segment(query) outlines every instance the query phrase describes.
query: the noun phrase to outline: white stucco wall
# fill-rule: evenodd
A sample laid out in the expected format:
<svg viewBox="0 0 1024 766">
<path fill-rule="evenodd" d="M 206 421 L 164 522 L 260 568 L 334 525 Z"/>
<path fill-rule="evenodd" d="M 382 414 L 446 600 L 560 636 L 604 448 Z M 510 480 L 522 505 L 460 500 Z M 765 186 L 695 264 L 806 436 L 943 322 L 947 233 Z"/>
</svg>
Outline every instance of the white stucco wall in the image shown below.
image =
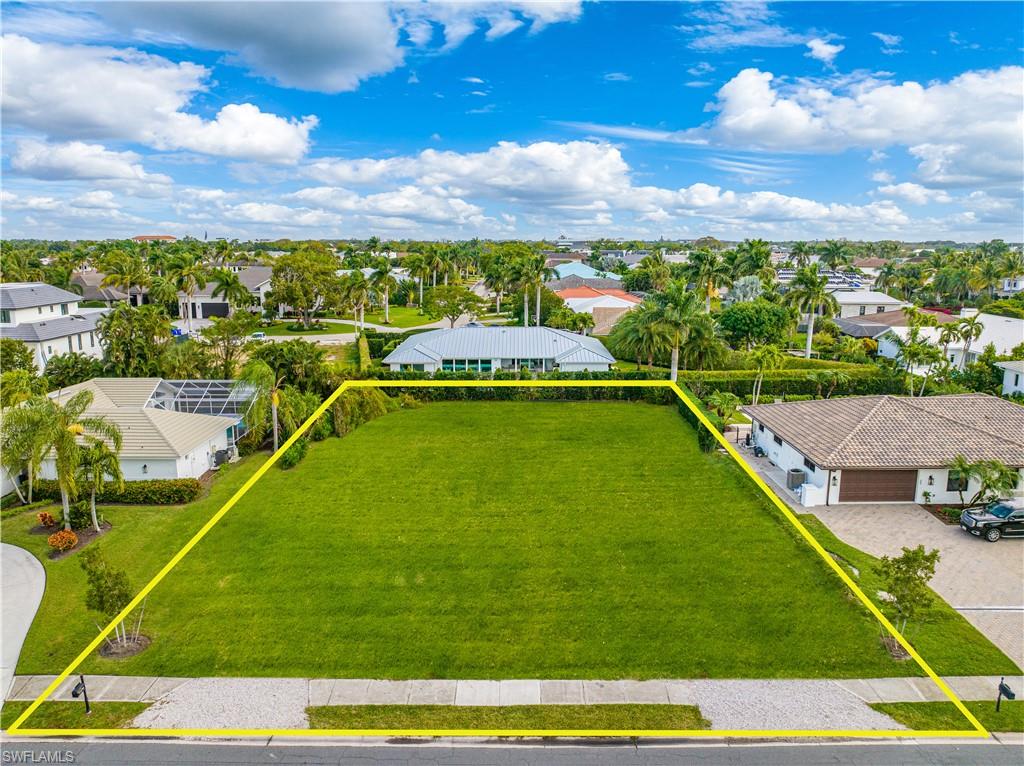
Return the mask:
<svg viewBox="0 0 1024 766">
<path fill-rule="evenodd" d="M 1015 393 L 1019 393 L 1024 394 L 1024 373 L 1011 370 L 1004 370 L 1002 392 L 1002 394 L 1007 395 Z"/>
<path fill-rule="evenodd" d="M 565 363 L 559 365 L 559 370 L 565 372 L 581 372 L 585 371 L 598 372 L 604 372 L 609 370 L 609 364 L 593 363 L 574 364 L 570 363 Z"/>
</svg>

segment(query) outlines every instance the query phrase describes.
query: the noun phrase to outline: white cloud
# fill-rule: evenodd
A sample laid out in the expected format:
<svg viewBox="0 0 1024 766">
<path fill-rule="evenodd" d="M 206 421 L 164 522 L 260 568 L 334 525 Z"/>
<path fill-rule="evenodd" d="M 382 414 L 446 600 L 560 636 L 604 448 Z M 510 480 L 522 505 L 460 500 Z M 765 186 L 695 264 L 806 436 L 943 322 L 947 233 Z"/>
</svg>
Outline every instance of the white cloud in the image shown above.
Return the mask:
<svg viewBox="0 0 1024 766">
<path fill-rule="evenodd" d="M 915 183 L 904 182 L 898 184 L 879 187 L 876 192 L 886 197 L 895 197 L 916 205 L 922 205 L 932 202 L 948 203 L 952 201 L 951 197 L 944 191 L 940 189 L 930 189 Z"/>
<path fill-rule="evenodd" d="M 474 84 L 484 84 L 484 80 L 478 77 L 474 76 L 463 77 L 462 80 L 464 82 Z"/>
<path fill-rule="evenodd" d="M 77 207 L 86 208 L 115 209 L 120 207 L 111 191 L 103 190 L 95 190 L 79 195 L 71 200 L 71 204 Z"/>
<path fill-rule="evenodd" d="M 890 183 L 896 179 L 891 173 L 883 170 L 874 172 L 871 176 L 872 180 L 878 183 Z"/>
<path fill-rule="evenodd" d="M 845 46 L 838 44 L 833 44 L 821 38 L 815 38 L 808 41 L 806 45 L 809 50 L 805 55 L 806 56 L 822 62 L 827 65 L 831 66 L 836 56 L 845 49 Z"/>
<path fill-rule="evenodd" d="M 100 145 L 77 141 L 55 144 L 32 139 L 16 141 L 10 160 L 12 168 L 19 173 L 35 178 L 47 180 L 85 180 L 138 182 L 148 184 L 170 184 L 173 180 L 167 175 L 147 173 L 139 161 L 140 157 L 136 153 L 111 151 Z"/>
<path fill-rule="evenodd" d="M 872 32 L 871 35 L 878 39 L 882 44 L 881 52 L 886 55 L 894 55 L 902 52 L 902 49 L 899 47 L 902 41 L 902 37 L 898 35 L 890 34 L 879 32 Z"/>
<path fill-rule="evenodd" d="M 3 37 L 4 72 L 2 96 L 5 121 L 58 138 L 125 140 L 164 150 L 182 149 L 233 158 L 292 163 L 308 152 L 310 131 L 317 125 L 317 117 L 289 119 L 263 112 L 254 104 L 226 104 L 212 120 L 185 111 L 193 97 L 206 89 L 209 70 L 188 62 L 177 63 L 131 49 L 33 42 L 17 35 Z"/>
<path fill-rule="evenodd" d="M 614 82 L 628 82 L 632 80 L 631 76 L 625 73 L 619 72 L 611 72 L 605 74 L 603 78 L 605 81 Z"/>
<path fill-rule="evenodd" d="M 700 77 L 715 71 L 715 67 L 708 62 L 702 61 L 687 69 L 688 73 L 696 77 Z"/>
<path fill-rule="evenodd" d="M 877 149 L 873 149 L 868 158 L 868 162 L 873 163 L 881 162 L 888 158 L 888 154 L 884 151 Z"/>
<path fill-rule="evenodd" d="M 696 88 L 701 88 L 709 86 L 713 84 L 709 81 L 701 80 L 692 80 L 684 83 L 685 87 Z"/>
<path fill-rule="evenodd" d="M 809 37 L 777 23 L 778 13 L 768 8 L 766 2 L 727 2 L 713 6 L 698 5 L 689 14 L 695 23 L 678 26 L 679 30 L 691 36 L 690 47 L 696 50 L 718 51 L 746 47 L 785 47 L 804 44 Z"/>
</svg>

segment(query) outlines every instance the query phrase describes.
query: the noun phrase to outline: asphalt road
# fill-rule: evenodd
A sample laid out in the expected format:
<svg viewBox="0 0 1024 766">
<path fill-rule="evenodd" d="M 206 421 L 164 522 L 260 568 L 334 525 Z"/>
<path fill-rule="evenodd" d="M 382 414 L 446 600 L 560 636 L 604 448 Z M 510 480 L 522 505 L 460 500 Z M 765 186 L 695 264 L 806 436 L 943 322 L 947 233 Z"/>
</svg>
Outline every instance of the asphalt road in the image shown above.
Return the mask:
<svg viewBox="0 0 1024 766">
<path fill-rule="evenodd" d="M 397 745 L 348 745 L 220 743 L 34 741 L 2 743 L 2 763 L 58 763 L 118 765 L 177 766 L 231 764 L 324 764 L 404 766 L 600 766 L 674 766 L 685 764 L 744 766 L 939 766 L 974 764 L 1019 766 L 1024 760 L 1024 746 L 987 743 L 953 744 L 769 744 L 722 745 L 698 744 L 679 746 L 648 744 L 637 746 L 619 743 L 580 746 L 568 744 L 548 745 L 505 744 L 452 746 L 447 744 Z"/>
</svg>

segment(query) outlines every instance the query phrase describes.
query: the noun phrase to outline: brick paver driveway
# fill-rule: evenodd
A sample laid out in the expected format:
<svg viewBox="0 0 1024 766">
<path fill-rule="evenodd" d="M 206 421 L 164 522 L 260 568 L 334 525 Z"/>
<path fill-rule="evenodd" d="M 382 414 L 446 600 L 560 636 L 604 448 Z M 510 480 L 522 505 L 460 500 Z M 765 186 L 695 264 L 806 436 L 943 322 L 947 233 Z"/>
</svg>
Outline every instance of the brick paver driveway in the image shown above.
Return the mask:
<svg viewBox="0 0 1024 766">
<path fill-rule="evenodd" d="M 1024 667 L 1024 538 L 1005 539 L 993 544 L 968 535 L 957 526 L 944 524 L 916 504 L 851 504 L 809 509 L 840 538 L 849 544 L 875 556 L 899 554 L 902 547 L 914 547 L 922 543 L 926 549 L 938 548 L 942 555 L 931 587 L 1019 665 Z"/>
</svg>

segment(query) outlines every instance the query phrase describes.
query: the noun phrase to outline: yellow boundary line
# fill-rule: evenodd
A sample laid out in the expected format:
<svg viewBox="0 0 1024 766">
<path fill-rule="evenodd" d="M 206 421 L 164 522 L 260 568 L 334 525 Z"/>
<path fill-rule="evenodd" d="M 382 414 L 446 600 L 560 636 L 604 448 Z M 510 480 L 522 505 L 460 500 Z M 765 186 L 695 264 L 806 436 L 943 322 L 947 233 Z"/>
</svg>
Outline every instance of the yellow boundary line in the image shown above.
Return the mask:
<svg viewBox="0 0 1024 766">
<path fill-rule="evenodd" d="M 799 520 L 793 512 L 756 473 L 675 382 L 660 380 L 554 380 L 514 381 L 353 380 L 344 382 L 320 406 L 165 565 L 130 602 L 12 724 L 7 733 L 28 736 L 160 736 L 247 737 L 251 736 L 326 737 L 382 736 L 525 737 L 585 736 L 596 737 L 820 737 L 895 738 L 920 737 L 988 737 L 989 733 L 958 697 Z M 743 730 L 595 730 L 385 729 L 80 729 L 20 728 L 26 720 L 142 601 L 276 462 L 334 402 L 346 390 L 352 388 L 411 388 L 415 387 L 596 387 L 662 387 L 671 389 L 711 433 L 728 453 L 874 616 L 908 653 L 973 726 L 967 730 Z"/>
</svg>

